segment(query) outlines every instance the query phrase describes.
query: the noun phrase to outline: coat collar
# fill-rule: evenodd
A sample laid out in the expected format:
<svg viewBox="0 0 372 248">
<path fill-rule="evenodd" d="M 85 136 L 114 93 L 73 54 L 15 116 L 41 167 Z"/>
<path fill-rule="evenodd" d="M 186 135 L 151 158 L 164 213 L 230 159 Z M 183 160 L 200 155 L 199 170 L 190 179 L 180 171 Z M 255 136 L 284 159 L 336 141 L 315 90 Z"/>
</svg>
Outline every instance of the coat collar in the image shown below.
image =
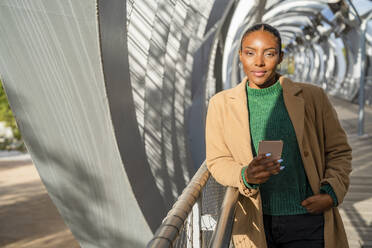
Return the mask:
<svg viewBox="0 0 372 248">
<path fill-rule="evenodd" d="M 290 79 L 280 75 L 279 81 L 283 89 L 283 96 L 285 105 L 294 128 L 299 146 L 301 150 L 302 146 L 304 127 L 304 113 L 305 115 L 304 107 L 305 103 L 301 93 L 303 89 L 300 85 L 293 83 Z M 237 103 L 234 105 L 241 114 L 242 112 L 242 117 L 241 121 L 246 125 L 249 126 L 249 115 L 248 111 L 247 102 L 246 87 L 247 77 L 245 77 L 236 87 L 232 88 L 228 94 L 229 98 Z M 246 135 L 250 136 L 248 127 Z M 248 114 L 248 118 L 246 117 Z"/>
<path fill-rule="evenodd" d="M 283 94 L 296 96 L 296 95 L 302 91 L 302 87 L 298 85 L 294 84 L 292 80 L 281 75 L 280 74 L 279 80 L 281 85 L 283 89 Z M 229 97 L 233 99 L 238 99 L 242 100 L 245 99 L 246 101 L 246 87 L 247 77 L 244 77 L 242 81 L 235 87 L 231 89 L 229 93 Z"/>
</svg>

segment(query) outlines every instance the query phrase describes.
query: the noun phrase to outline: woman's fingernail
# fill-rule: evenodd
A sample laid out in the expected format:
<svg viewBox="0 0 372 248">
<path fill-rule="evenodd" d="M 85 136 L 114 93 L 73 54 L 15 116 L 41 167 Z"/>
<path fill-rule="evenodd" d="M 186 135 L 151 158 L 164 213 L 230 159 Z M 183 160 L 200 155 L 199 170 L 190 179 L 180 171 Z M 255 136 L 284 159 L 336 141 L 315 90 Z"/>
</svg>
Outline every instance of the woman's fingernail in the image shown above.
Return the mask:
<svg viewBox="0 0 372 248">
<path fill-rule="evenodd" d="M 271 153 L 267 153 L 267 154 L 264 155 L 268 157 L 271 156 Z"/>
<path fill-rule="evenodd" d="M 279 163 L 283 162 L 283 159 L 280 159 L 276 161 Z"/>
<path fill-rule="evenodd" d="M 280 170 L 283 170 L 285 167 L 286 166 L 280 166 Z"/>
</svg>

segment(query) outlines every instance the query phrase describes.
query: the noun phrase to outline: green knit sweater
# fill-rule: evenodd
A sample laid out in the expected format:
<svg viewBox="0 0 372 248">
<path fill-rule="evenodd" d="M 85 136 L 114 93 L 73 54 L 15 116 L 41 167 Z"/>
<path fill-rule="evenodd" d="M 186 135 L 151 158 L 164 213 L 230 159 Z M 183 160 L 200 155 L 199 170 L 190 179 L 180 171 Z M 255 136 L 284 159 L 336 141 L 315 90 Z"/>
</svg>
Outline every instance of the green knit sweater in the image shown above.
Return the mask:
<svg viewBox="0 0 372 248">
<path fill-rule="evenodd" d="M 261 191 L 263 213 L 270 215 L 291 215 L 307 213 L 307 210 L 300 205 L 302 201 L 313 194 L 306 176 L 294 129 L 286 108 L 284 102 L 281 85 L 279 81 L 267 88 L 261 89 L 254 89 L 249 87 L 247 82 L 247 94 L 251 137 L 252 145 L 252 151 L 255 157 L 258 151 L 258 145 L 261 140 L 283 140 L 282 162 L 281 165 L 286 167 L 277 175 L 271 176 L 269 180 L 259 186 Z M 327 184 L 328 185 L 322 186 L 322 191 L 331 195 L 334 200 L 335 205 L 337 205 L 337 199 L 331 186 Z"/>
</svg>

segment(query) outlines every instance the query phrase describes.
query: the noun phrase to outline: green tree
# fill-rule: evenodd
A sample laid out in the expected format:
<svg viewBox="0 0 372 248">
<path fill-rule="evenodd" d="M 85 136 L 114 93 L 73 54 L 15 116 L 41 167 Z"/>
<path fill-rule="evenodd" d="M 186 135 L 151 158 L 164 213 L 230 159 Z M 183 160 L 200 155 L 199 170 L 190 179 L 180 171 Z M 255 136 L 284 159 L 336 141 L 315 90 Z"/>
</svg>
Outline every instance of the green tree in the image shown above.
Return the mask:
<svg viewBox="0 0 372 248">
<path fill-rule="evenodd" d="M 16 124 L 16 122 L 12 113 L 11 109 L 9 105 L 8 100 L 3 87 L 1 80 L 0 81 L 0 121 L 4 121 L 6 124 L 6 126 L 10 127 L 12 130 L 14 136 L 17 140 L 21 140 L 21 135 Z"/>
</svg>

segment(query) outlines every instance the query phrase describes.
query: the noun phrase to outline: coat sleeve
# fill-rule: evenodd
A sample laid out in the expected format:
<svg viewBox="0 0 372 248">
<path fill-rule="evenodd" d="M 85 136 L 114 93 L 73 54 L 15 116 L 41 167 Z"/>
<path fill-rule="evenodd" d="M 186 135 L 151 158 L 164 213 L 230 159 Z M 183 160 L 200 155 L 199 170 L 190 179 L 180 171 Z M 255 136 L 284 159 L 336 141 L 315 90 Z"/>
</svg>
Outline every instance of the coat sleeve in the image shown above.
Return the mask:
<svg viewBox="0 0 372 248">
<path fill-rule="evenodd" d="M 241 176 L 241 172 L 243 165 L 234 160 L 230 151 L 225 141 L 224 137 L 223 118 L 221 109 L 216 104 L 213 97 L 209 103 L 206 121 L 206 164 L 211 174 L 217 182 L 223 185 L 238 188 L 240 193 L 246 196 L 254 196 L 258 191 L 258 189 L 250 189 L 245 186 Z"/>
<path fill-rule="evenodd" d="M 324 178 L 321 182 L 322 185 L 326 184 L 330 184 L 337 197 L 338 204 L 342 203 L 348 189 L 350 181 L 349 176 L 351 169 L 352 150 L 348 143 L 346 134 L 340 123 L 336 112 L 324 91 L 322 89 L 323 99 L 323 125 L 324 129 L 325 163 L 325 171 Z"/>
</svg>

